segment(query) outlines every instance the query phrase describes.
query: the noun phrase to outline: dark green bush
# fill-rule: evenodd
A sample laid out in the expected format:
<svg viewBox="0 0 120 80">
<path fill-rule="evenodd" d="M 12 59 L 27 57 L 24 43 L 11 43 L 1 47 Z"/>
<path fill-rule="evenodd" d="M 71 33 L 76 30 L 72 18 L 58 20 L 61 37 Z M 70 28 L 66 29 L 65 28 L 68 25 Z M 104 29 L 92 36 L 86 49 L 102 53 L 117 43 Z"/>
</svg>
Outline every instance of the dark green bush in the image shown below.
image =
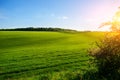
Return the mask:
<svg viewBox="0 0 120 80">
<path fill-rule="evenodd" d="M 97 47 L 98 48 L 94 48 L 89 51 L 90 55 L 94 57 L 94 61 L 98 69 L 98 71 L 99 75 L 105 77 L 109 77 L 114 78 L 112 77 L 116 78 L 113 80 L 120 80 L 120 34 L 119 32 L 115 32 L 113 33 L 108 33 L 103 40 L 100 40 L 100 41 L 96 43 Z"/>
</svg>

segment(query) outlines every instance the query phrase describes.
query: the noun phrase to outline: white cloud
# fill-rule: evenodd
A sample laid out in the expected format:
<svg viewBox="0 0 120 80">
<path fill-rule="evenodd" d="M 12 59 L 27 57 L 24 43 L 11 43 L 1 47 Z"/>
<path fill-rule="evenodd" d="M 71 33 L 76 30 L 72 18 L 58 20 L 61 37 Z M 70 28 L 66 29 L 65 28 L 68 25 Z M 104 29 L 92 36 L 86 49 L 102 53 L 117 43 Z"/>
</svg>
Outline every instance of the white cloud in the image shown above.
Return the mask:
<svg viewBox="0 0 120 80">
<path fill-rule="evenodd" d="M 68 19 L 68 17 L 67 16 L 63 16 L 62 19 Z"/>
<path fill-rule="evenodd" d="M 64 16 L 60 16 L 62 17 L 58 17 L 58 19 L 66 20 L 70 17 Z"/>
</svg>

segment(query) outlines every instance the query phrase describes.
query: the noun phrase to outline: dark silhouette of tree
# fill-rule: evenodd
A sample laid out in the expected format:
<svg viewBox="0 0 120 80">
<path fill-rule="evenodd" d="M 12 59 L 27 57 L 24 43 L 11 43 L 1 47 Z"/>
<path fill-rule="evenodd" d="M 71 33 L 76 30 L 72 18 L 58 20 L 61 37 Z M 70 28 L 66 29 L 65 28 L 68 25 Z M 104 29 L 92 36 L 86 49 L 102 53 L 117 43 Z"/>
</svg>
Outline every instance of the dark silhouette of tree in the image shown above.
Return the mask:
<svg viewBox="0 0 120 80">
<path fill-rule="evenodd" d="M 95 63 L 98 70 L 99 76 L 105 77 L 106 79 L 104 80 L 120 80 L 120 8 L 118 12 L 116 12 L 116 14 L 114 16 L 112 21 L 111 22 L 107 22 L 103 23 L 100 27 L 102 27 L 107 25 L 111 25 L 111 27 L 112 31 L 116 31 L 114 32 L 107 32 L 109 33 L 105 34 L 105 38 L 104 38 L 98 42 L 96 44 L 97 47 L 95 48 L 93 48 L 89 50 L 89 54 L 94 57 L 94 60 L 93 60 Z"/>
<path fill-rule="evenodd" d="M 32 27 L 29 27 L 25 28 L 20 28 L 8 29 L 0 29 L 0 31 L 56 31 L 60 32 L 65 31 L 72 32 L 76 32 L 76 30 L 66 29 L 59 28 L 55 28 L 49 27 L 50 28 L 44 27 L 40 27 L 36 28 Z"/>
</svg>

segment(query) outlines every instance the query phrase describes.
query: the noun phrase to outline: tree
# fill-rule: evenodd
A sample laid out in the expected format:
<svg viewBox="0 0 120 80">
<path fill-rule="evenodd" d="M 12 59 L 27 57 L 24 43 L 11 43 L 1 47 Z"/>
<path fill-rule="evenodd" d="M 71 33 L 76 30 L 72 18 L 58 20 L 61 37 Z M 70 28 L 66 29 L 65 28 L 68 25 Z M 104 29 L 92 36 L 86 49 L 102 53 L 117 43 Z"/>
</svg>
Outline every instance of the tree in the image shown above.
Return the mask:
<svg viewBox="0 0 120 80">
<path fill-rule="evenodd" d="M 120 29 L 120 6 L 119 9 L 113 17 L 112 21 L 109 21 L 101 24 L 99 28 L 103 27 L 107 25 L 110 25 L 111 26 L 111 30 L 114 31 L 118 31 L 119 33 Z"/>
<path fill-rule="evenodd" d="M 106 22 L 104 23 L 99 27 L 107 25 L 111 25 L 111 27 L 112 31 L 114 31 L 114 33 L 112 32 L 110 32 L 104 36 L 106 37 L 104 38 L 98 42 L 96 44 L 97 48 L 93 48 L 89 50 L 89 54 L 94 57 L 94 61 L 98 69 L 99 76 L 100 74 L 101 76 L 109 78 L 109 80 L 120 80 L 120 8 L 118 12 L 117 11 L 111 22 Z"/>
</svg>

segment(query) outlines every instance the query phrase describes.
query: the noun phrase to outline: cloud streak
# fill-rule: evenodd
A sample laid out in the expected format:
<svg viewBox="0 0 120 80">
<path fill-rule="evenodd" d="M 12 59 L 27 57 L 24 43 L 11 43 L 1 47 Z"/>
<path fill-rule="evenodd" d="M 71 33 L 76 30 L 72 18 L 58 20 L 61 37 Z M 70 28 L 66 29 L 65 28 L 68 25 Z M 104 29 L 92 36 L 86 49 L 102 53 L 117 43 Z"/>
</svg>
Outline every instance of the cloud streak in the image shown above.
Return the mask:
<svg viewBox="0 0 120 80">
<path fill-rule="evenodd" d="M 57 18 L 59 19 L 66 20 L 70 18 L 66 16 L 61 16 Z"/>
</svg>

